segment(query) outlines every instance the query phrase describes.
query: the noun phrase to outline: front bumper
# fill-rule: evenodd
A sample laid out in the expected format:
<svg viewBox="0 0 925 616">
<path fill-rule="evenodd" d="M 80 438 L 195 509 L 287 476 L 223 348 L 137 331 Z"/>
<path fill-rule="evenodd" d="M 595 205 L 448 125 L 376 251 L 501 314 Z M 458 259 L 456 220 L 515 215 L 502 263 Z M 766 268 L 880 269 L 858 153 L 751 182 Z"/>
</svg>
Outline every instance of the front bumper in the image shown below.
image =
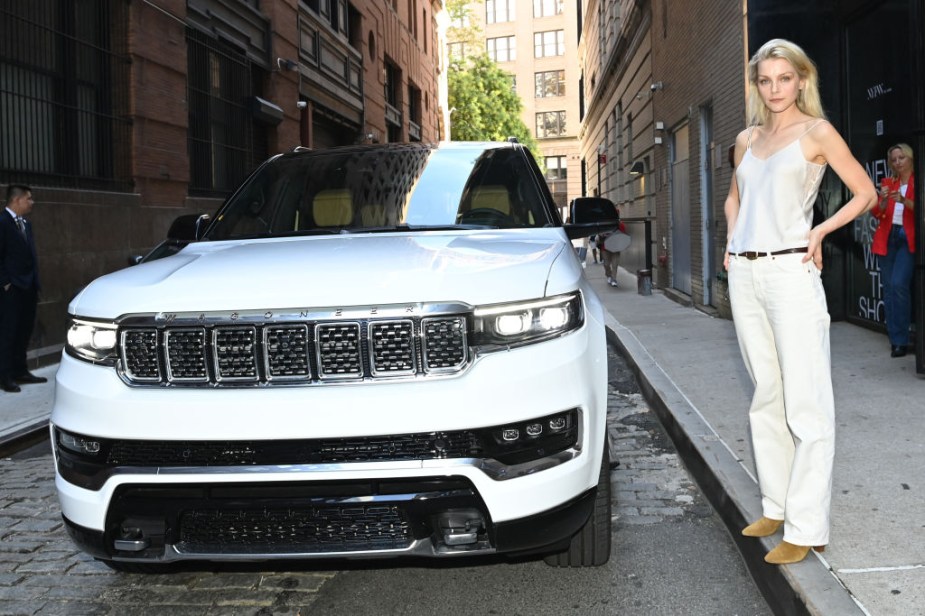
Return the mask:
<svg viewBox="0 0 925 616">
<path fill-rule="evenodd" d="M 265 485 L 239 485 L 230 490 L 206 485 L 163 486 L 156 488 L 134 486 L 125 488 L 109 518 L 122 522 L 108 525 L 107 531 L 89 530 L 64 517 L 71 539 L 84 551 L 100 559 L 139 563 L 168 563 L 189 560 L 229 561 L 246 560 L 392 557 L 454 557 L 495 553 L 526 554 L 555 549 L 569 541 L 591 515 L 595 493 L 594 488 L 563 504 L 527 518 L 494 523 L 468 481 L 457 476 L 448 478 L 376 482 L 376 496 L 359 499 L 310 496 L 315 487 L 307 484 L 287 484 L 284 496 Z M 215 490 L 219 490 L 226 509 L 199 509 L 200 500 L 215 508 Z M 336 487 L 339 491 L 369 490 L 370 486 L 345 483 Z M 146 514 L 123 515 L 123 506 Z M 245 494 L 246 508 L 238 509 Z"/>
</svg>

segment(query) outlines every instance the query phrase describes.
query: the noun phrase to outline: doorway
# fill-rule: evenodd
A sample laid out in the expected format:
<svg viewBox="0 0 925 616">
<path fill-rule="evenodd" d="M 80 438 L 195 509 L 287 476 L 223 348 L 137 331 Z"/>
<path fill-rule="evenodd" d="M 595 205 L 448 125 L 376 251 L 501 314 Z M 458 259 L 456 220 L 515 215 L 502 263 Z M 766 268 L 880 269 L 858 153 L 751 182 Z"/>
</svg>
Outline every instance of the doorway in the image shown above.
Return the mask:
<svg viewBox="0 0 925 616">
<path fill-rule="evenodd" d="M 689 125 L 685 123 L 672 134 L 671 145 L 671 247 L 672 287 L 691 296 L 691 209 L 689 189 Z"/>
</svg>

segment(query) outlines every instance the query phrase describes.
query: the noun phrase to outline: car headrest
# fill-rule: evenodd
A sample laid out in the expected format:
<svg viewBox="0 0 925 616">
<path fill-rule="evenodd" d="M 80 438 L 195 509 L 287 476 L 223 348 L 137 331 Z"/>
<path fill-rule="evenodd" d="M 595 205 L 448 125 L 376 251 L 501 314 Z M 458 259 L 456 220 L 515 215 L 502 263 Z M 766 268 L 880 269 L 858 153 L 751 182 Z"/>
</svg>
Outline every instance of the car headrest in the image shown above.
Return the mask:
<svg viewBox="0 0 925 616">
<path fill-rule="evenodd" d="M 349 189 L 329 189 L 323 190 L 316 194 L 313 200 L 313 209 L 312 213 L 315 224 L 320 227 L 346 226 L 352 223 L 354 215 L 351 193 Z"/>
<path fill-rule="evenodd" d="M 511 215 L 511 210 L 510 197 L 507 188 L 502 185 L 487 185 L 476 187 L 473 192 L 470 204 L 470 210 L 485 208 L 496 210 L 506 215 Z"/>
</svg>

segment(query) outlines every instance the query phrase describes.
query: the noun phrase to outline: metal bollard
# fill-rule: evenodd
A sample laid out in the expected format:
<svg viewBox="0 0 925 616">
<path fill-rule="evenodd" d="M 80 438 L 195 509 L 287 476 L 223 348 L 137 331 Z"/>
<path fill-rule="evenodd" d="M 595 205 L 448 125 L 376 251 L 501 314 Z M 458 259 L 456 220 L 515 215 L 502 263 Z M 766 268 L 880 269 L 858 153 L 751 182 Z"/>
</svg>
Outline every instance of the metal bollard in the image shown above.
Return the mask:
<svg viewBox="0 0 925 616">
<path fill-rule="evenodd" d="M 652 291 L 652 273 L 650 269 L 641 269 L 637 271 L 637 279 L 638 293 L 641 295 L 651 295 Z"/>
</svg>

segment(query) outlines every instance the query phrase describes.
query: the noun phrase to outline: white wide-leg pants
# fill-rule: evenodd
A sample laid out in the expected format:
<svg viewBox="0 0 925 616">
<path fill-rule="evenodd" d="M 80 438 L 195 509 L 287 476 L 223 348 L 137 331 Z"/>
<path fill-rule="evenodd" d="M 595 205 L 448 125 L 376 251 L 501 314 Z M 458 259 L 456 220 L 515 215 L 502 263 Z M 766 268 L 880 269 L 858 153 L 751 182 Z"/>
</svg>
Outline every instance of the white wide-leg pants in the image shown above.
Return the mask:
<svg viewBox="0 0 925 616">
<path fill-rule="evenodd" d="M 733 318 L 743 359 L 755 385 L 754 394 L 749 412 L 752 440 L 764 516 L 784 521 L 784 539 L 791 544 L 806 546 L 827 545 L 829 538 L 829 520 L 834 452 L 834 404 L 831 377 L 829 330 L 830 321 L 819 271 L 812 262 L 802 263 L 803 253 L 749 259 L 730 255 L 728 278 Z"/>
</svg>

